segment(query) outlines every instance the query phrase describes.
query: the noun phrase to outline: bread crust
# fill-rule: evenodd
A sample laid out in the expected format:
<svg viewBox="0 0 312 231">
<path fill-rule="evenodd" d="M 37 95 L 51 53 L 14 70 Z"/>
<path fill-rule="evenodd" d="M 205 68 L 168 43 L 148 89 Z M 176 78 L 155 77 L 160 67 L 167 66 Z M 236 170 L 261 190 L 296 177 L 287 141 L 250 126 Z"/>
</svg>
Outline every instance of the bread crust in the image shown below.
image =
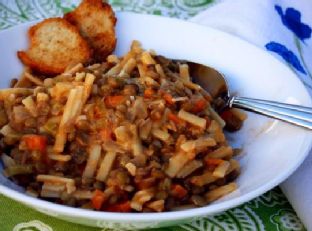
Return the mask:
<svg viewBox="0 0 312 231">
<path fill-rule="evenodd" d="M 63 72 L 67 66 L 77 63 L 85 63 L 89 61 L 91 57 L 91 51 L 88 44 L 80 34 L 77 28 L 62 18 L 49 18 L 33 26 L 29 29 L 28 34 L 30 44 L 27 51 L 18 51 L 17 54 L 19 58 L 22 62 L 33 70 L 40 73 L 50 75 L 58 74 Z"/>
<path fill-rule="evenodd" d="M 105 60 L 106 57 L 113 52 L 116 46 L 116 42 L 115 27 L 117 19 L 116 18 L 114 12 L 109 4 L 102 2 L 102 0 L 83 0 L 79 6 L 75 10 L 64 15 L 64 18 L 79 29 L 80 33 L 88 42 L 93 52 L 93 56 L 95 60 L 100 62 Z"/>
</svg>

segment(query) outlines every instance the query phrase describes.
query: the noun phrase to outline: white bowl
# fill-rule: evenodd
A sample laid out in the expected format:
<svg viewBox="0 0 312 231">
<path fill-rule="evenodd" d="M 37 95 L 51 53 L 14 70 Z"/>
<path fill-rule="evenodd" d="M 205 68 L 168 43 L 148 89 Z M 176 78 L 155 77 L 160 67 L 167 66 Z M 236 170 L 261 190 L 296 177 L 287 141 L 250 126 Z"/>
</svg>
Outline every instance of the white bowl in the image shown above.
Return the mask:
<svg viewBox="0 0 312 231">
<path fill-rule="evenodd" d="M 310 149 L 312 140 L 312 133 L 303 129 L 256 115 L 248 114 L 249 116 L 242 130 L 228 137 L 235 146 L 240 145 L 245 150 L 239 160 L 243 169 L 237 181 L 239 189 L 235 192 L 205 207 L 175 212 L 153 213 L 146 214 L 97 212 L 68 207 L 33 198 L 24 194 L 22 190 L 0 174 L 0 193 L 29 206 L 43 213 L 73 222 L 92 226 L 122 229 L 160 227 L 188 221 L 203 216 L 223 211 L 248 201 L 264 193 L 280 183 L 290 175 L 302 162 Z M 303 85 L 288 68 L 267 53 L 237 38 L 216 30 L 191 23 L 173 19 L 129 13 L 117 13 L 118 19 L 117 27 L 118 39 L 117 54 L 122 55 L 127 51 L 132 40 L 136 39 L 142 42 L 144 48 L 156 50 L 158 54 L 173 58 L 186 59 L 210 65 L 223 72 L 228 78 L 232 90 L 242 96 L 273 100 L 300 104 L 307 106 L 311 105 L 311 100 Z M 27 44 L 26 32 L 31 23 L 15 27 L 0 33 L 0 49 L 1 53 L 0 66 L 1 73 L 0 88 L 6 88 L 11 78 L 18 77 L 23 68 L 16 57 L 16 51 L 25 48 Z M 0 171 L 4 168 L 0 165 Z"/>
</svg>

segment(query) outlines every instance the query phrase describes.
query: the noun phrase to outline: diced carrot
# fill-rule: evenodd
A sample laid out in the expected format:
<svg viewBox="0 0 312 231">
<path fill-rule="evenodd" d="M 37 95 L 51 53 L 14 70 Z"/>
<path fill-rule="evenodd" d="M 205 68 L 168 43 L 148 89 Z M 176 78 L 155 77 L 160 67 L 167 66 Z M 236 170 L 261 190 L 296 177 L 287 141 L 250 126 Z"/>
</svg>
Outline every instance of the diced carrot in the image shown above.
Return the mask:
<svg viewBox="0 0 312 231">
<path fill-rule="evenodd" d="M 92 207 L 97 210 L 100 210 L 103 204 L 106 199 L 106 198 L 105 194 L 101 191 L 97 189 L 96 189 L 93 196 L 91 200 L 92 204 Z"/>
<path fill-rule="evenodd" d="M 168 93 L 164 93 L 163 97 L 165 100 L 169 105 L 172 105 L 176 102 L 173 101 L 173 97 Z"/>
<path fill-rule="evenodd" d="M 171 187 L 171 192 L 172 196 L 176 197 L 177 198 L 181 199 L 187 195 L 187 190 L 182 186 L 178 184 L 173 184 Z"/>
<path fill-rule="evenodd" d="M 183 124 L 181 123 L 185 122 L 176 115 L 172 113 L 168 113 L 168 119 L 172 121 L 177 124 Z"/>
<path fill-rule="evenodd" d="M 205 161 L 208 166 L 215 166 L 221 164 L 224 160 L 216 158 L 207 158 Z"/>
<path fill-rule="evenodd" d="M 120 203 L 112 205 L 108 207 L 104 210 L 111 212 L 130 212 L 131 210 L 130 201 L 127 200 L 127 201 Z"/>
<path fill-rule="evenodd" d="M 107 141 L 112 140 L 113 136 L 113 134 L 112 129 L 108 128 L 103 128 L 105 129 L 101 129 L 99 133 L 102 141 Z"/>
<path fill-rule="evenodd" d="M 101 118 L 103 115 L 103 114 L 98 106 L 95 106 L 94 109 L 94 118 L 97 119 Z"/>
<path fill-rule="evenodd" d="M 203 111 L 206 107 L 208 103 L 207 102 L 205 99 L 201 98 L 202 99 L 198 99 L 197 102 L 196 100 L 192 109 L 192 112 L 197 113 Z"/>
<path fill-rule="evenodd" d="M 145 98 L 150 98 L 157 93 L 151 88 L 147 88 L 146 90 L 145 88 L 144 95 Z"/>
<path fill-rule="evenodd" d="M 125 103 L 126 97 L 122 95 L 116 95 L 114 96 L 109 96 L 105 97 L 104 101 L 106 106 L 112 108 L 114 108 L 119 105 L 123 103 L 124 101 Z"/>
<path fill-rule="evenodd" d="M 36 135 L 33 134 L 29 135 L 24 135 L 22 138 L 26 145 L 29 150 L 39 151 L 43 153 L 46 152 L 47 142 L 47 137 L 42 135 Z"/>
</svg>

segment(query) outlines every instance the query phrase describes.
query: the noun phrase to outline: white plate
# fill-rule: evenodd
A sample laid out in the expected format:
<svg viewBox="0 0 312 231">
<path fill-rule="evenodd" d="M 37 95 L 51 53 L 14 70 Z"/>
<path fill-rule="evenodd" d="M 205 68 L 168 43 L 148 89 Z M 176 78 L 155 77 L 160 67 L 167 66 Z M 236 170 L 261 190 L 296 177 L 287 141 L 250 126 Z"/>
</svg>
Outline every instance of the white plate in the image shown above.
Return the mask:
<svg viewBox="0 0 312 231">
<path fill-rule="evenodd" d="M 219 212 L 231 208 L 254 198 L 262 194 L 280 183 L 292 173 L 302 162 L 310 149 L 312 138 L 312 133 L 306 130 L 259 116 L 249 114 L 249 117 L 241 131 L 231 136 L 230 139 L 242 145 L 244 152 L 240 159 L 242 167 L 242 172 L 237 181 L 240 189 L 226 197 L 206 207 L 176 212 L 167 212 L 155 214 L 125 214 L 89 211 L 81 209 L 72 208 L 32 198 L 15 190 L 21 190 L 0 175 L 0 192 L 7 196 L 30 206 L 44 213 L 69 221 L 92 226 L 116 228 L 147 228 L 165 226 L 187 221 L 202 216 Z M 243 96 L 295 103 L 307 106 L 311 105 L 311 100 L 303 85 L 289 69 L 267 53 L 237 38 L 216 30 L 191 23 L 173 19 L 128 13 L 119 13 L 117 26 L 118 40 L 117 54 L 122 55 L 128 50 L 131 41 L 135 39 L 141 41 L 145 49 L 155 49 L 157 53 L 173 58 L 185 59 L 210 65 L 221 71 L 228 77 L 232 90 Z M 25 48 L 27 43 L 26 34 L 27 28 L 32 24 L 24 24 L 0 33 L 0 49 L 1 53 L 0 66 L 1 73 L 0 84 L 1 89 L 7 87 L 10 79 L 19 76 L 22 67 L 16 57 L 16 51 Z"/>
</svg>

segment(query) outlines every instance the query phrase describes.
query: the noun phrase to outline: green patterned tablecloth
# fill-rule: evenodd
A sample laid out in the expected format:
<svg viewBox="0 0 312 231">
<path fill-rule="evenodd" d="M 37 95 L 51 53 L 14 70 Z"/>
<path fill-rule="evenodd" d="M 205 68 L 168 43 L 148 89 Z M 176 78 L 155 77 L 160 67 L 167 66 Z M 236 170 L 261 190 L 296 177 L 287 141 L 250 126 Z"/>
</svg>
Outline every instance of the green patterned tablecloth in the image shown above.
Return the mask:
<svg viewBox="0 0 312 231">
<path fill-rule="evenodd" d="M 217 231 L 221 230 L 228 231 L 244 230 L 254 231 L 263 230 L 300 231 L 305 229 L 295 212 L 279 188 L 276 188 L 251 201 L 240 206 L 222 213 L 204 218 L 192 223 L 178 226 L 158 229 L 154 230 L 169 231 L 203 231 L 209 230 Z M 29 231 L 52 231 L 75 230 L 79 231 L 90 230 L 106 230 L 108 229 L 91 228 L 70 223 L 46 216 L 10 199 L 0 195 L 0 231 Z M 17 24 L 40 18 L 59 15 L 70 10 L 80 2 L 76 0 L 0 0 L 0 29 L 8 28 Z M 186 19 L 209 7 L 220 2 L 215 0 L 111 0 L 110 2 L 116 11 L 129 11 L 161 15 Z"/>
</svg>

